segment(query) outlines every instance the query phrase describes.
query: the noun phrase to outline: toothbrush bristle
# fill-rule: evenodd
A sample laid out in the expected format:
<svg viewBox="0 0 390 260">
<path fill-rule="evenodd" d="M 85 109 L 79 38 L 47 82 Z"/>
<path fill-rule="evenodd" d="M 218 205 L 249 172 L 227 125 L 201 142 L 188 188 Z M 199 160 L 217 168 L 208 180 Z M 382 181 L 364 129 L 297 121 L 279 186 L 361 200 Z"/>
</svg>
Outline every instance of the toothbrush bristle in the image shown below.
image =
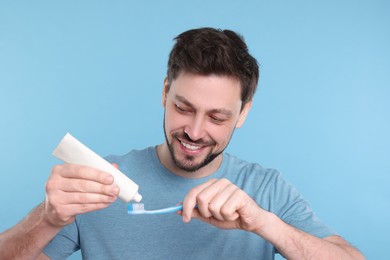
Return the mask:
<svg viewBox="0 0 390 260">
<path fill-rule="evenodd" d="M 128 211 L 143 211 L 144 209 L 144 204 L 142 203 L 132 203 L 134 204 L 129 204 L 128 207 Z"/>
</svg>

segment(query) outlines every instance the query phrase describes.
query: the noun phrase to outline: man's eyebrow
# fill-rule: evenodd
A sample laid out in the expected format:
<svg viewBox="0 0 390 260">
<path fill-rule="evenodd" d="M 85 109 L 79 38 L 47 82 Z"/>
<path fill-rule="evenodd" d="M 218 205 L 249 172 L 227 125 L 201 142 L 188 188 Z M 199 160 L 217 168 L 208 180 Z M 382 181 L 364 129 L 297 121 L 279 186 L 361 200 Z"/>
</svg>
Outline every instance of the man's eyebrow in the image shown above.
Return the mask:
<svg viewBox="0 0 390 260">
<path fill-rule="evenodd" d="M 210 113 L 215 114 L 221 114 L 227 116 L 225 117 L 230 117 L 234 114 L 231 111 L 223 108 L 218 108 L 220 109 L 212 109 L 210 112 Z"/>
<path fill-rule="evenodd" d="M 217 114 L 216 113 L 222 114 L 228 117 L 231 117 L 233 115 L 232 111 L 229 110 L 224 108 L 217 108 L 209 111 L 209 113 Z M 195 107 L 184 97 L 179 95 L 175 95 L 175 98 L 179 101 L 183 103 L 188 106 L 193 107 Z"/>
<path fill-rule="evenodd" d="M 192 104 L 184 97 L 179 95 L 175 95 L 175 99 L 176 99 L 181 102 L 187 105 L 192 107 Z"/>
</svg>

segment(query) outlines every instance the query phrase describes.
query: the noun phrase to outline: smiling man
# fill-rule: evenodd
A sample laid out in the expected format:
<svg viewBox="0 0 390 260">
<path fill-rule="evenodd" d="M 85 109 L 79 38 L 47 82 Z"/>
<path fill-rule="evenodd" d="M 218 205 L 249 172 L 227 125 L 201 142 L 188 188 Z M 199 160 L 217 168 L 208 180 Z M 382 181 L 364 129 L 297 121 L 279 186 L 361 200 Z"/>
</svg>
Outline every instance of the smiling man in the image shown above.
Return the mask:
<svg viewBox="0 0 390 260">
<path fill-rule="evenodd" d="M 80 249 L 84 259 L 273 259 L 277 252 L 290 259 L 365 259 L 362 254 L 318 219 L 302 196 L 273 169 L 266 169 L 255 163 L 250 163 L 224 152 L 235 130 L 243 125 L 251 106 L 257 86 L 259 71 L 256 59 L 251 56 L 242 38 L 233 31 L 202 28 L 187 31 L 179 35 L 169 57 L 167 76 L 164 81 L 162 96 L 165 141 L 159 145 L 139 150 L 133 150 L 122 156 L 108 156 L 107 160 L 117 165 L 123 172 L 140 185 L 143 201 L 149 207 L 162 207 L 182 202 L 184 209 L 176 214 L 127 216 L 125 204 L 117 200 L 118 188 L 109 174 L 85 166 L 64 164 L 55 166 L 46 185 L 46 200 L 17 225 L 0 235 L 0 259 L 63 259 Z"/>
</svg>

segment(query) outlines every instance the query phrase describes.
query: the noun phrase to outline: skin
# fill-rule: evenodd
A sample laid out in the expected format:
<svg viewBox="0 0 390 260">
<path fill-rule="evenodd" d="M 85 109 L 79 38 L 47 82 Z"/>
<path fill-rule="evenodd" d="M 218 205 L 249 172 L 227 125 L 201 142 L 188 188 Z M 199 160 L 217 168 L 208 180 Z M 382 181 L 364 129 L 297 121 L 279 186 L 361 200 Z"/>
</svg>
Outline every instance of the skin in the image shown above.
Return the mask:
<svg viewBox="0 0 390 260">
<path fill-rule="evenodd" d="M 165 111 L 164 129 L 167 141 L 157 147 L 157 153 L 162 164 L 174 174 L 190 178 L 199 178 L 211 175 L 220 166 L 222 159 L 222 152 L 227 146 L 235 128 L 242 127 L 251 106 L 251 101 L 242 108 L 239 81 L 230 77 L 213 75 L 203 76 L 186 73 L 180 73 L 178 77 L 169 84 L 167 78 L 164 82 L 162 101 Z M 185 223 L 197 219 L 223 229 L 240 229 L 257 234 L 270 242 L 288 259 L 364 259 L 363 255 L 338 236 L 333 236 L 322 239 L 315 237 L 289 226 L 273 214 L 264 210 L 243 191 L 226 179 L 212 179 L 189 191 L 183 201 L 183 211 L 179 213 Z M 41 251 L 59 231 L 63 227 L 73 222 L 76 215 L 105 208 L 117 199 L 119 188 L 113 184 L 113 179 L 110 174 L 95 169 L 77 165 L 66 164 L 54 166 L 46 185 L 46 199 L 24 219 L 14 227 L 0 234 L 0 259 L 49 259 Z M 204 161 L 211 155 L 215 158 L 203 167 Z"/>
</svg>

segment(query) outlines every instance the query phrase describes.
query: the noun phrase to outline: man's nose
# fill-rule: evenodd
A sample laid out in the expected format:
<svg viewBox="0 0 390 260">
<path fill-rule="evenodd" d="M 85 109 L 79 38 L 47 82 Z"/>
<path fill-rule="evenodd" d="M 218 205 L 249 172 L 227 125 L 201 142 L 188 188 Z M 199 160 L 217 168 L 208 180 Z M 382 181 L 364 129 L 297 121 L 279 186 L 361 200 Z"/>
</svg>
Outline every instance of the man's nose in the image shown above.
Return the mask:
<svg viewBox="0 0 390 260">
<path fill-rule="evenodd" d="M 195 116 L 186 126 L 184 130 L 184 132 L 188 135 L 191 140 L 196 141 L 202 139 L 205 135 L 205 125 L 204 118 L 201 116 Z"/>
</svg>

